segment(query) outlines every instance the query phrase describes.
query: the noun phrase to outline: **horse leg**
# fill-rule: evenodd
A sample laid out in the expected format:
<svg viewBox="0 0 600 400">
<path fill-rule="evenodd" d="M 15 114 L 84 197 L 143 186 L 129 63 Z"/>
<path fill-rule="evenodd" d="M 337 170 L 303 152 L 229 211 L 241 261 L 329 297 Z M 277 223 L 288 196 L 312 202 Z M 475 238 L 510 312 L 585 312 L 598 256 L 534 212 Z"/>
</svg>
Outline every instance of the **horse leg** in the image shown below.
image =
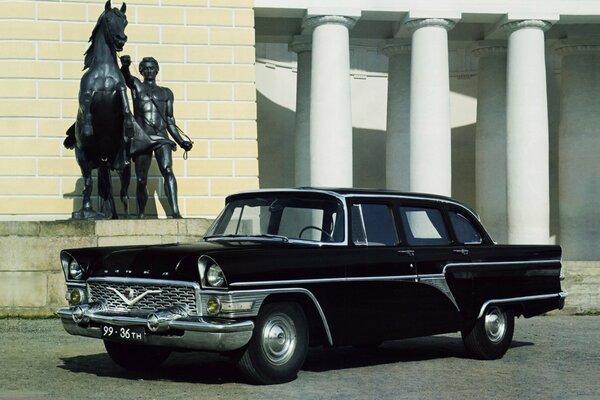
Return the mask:
<svg viewBox="0 0 600 400">
<path fill-rule="evenodd" d="M 122 109 L 124 117 L 124 138 L 131 139 L 134 135 L 133 119 L 129 104 L 126 87 L 123 83 L 119 82 L 116 88 L 119 94 L 122 104 Z"/>
<path fill-rule="evenodd" d="M 128 205 L 129 200 L 128 191 L 130 183 L 131 175 L 131 164 L 127 164 L 123 169 L 119 171 L 120 183 L 121 183 L 120 196 L 121 201 L 123 205 L 125 218 L 129 217 Z"/>
<path fill-rule="evenodd" d="M 77 147 L 75 147 L 76 158 L 81 170 L 83 180 L 82 205 L 82 211 L 93 211 L 91 203 L 91 195 L 93 187 L 92 170 L 90 163 L 86 158 L 83 151 Z"/>
<path fill-rule="evenodd" d="M 118 219 L 118 217 L 114 201 L 112 194 L 112 188 L 110 170 L 107 166 L 101 166 L 98 170 L 98 181 L 99 203 L 99 209 L 103 212 L 106 217 L 113 219 Z"/>
<path fill-rule="evenodd" d="M 92 101 L 94 92 L 91 90 L 86 90 L 84 91 L 80 91 L 79 100 L 80 107 L 81 113 L 81 122 L 82 126 L 81 128 L 81 132 L 84 137 L 88 137 L 93 135 L 92 119 L 91 106 Z"/>
<path fill-rule="evenodd" d="M 135 157 L 136 187 L 136 196 L 137 202 L 138 218 L 143 219 L 148 198 L 147 185 L 147 179 L 152 157 L 152 153 L 143 153 Z"/>
</svg>

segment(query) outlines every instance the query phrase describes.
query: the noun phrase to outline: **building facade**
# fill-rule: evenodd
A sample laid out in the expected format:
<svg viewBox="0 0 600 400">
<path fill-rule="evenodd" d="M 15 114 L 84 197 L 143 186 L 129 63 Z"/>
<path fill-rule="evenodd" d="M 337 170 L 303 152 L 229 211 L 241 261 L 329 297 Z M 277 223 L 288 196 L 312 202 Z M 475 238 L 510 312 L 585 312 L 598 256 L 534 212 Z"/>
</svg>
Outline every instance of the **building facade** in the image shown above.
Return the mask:
<svg viewBox="0 0 600 400">
<path fill-rule="evenodd" d="M 144 56 L 153 56 L 161 65 L 157 83 L 172 89 L 175 99 L 174 110 L 177 123 L 194 142 L 194 147 L 185 161 L 181 149 L 173 153 L 174 171 L 178 181 L 179 205 L 183 215 L 190 217 L 214 217 L 222 207 L 224 196 L 233 191 L 258 187 L 254 50 L 254 14 L 251 0 L 135 0 L 126 2 L 129 25 L 126 29 L 128 41 L 121 55 L 130 54 L 133 62 L 131 70 L 137 74 L 138 63 Z M 76 117 L 79 86 L 88 39 L 105 4 L 104 0 L 58 1 L 0 1 L 0 218 L 9 220 L 30 219 L 66 219 L 81 206 L 82 179 L 73 151 L 61 146 L 66 132 Z M 168 208 L 159 171 L 154 162 L 148 185 L 151 200 L 147 208 L 148 214 L 165 215 L 164 208 Z M 135 181 L 132 179 L 130 209 L 135 211 Z M 118 194 L 120 184 L 115 177 L 113 191 Z M 111 7 L 121 7 L 122 2 L 115 0 Z"/>
</svg>

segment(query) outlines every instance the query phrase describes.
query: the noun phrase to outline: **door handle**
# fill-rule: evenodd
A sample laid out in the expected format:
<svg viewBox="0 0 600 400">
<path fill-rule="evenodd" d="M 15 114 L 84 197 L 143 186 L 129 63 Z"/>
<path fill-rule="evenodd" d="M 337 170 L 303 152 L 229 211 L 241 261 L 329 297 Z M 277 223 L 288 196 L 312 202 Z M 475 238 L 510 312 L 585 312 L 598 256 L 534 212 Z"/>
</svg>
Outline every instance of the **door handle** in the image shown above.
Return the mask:
<svg viewBox="0 0 600 400">
<path fill-rule="evenodd" d="M 453 249 L 453 253 L 465 255 L 467 255 L 469 254 L 469 250 L 467 249 Z"/>
<path fill-rule="evenodd" d="M 403 255 L 411 256 L 411 257 L 415 255 L 415 251 L 411 249 L 407 249 L 409 250 L 400 250 L 396 253 Z"/>
</svg>

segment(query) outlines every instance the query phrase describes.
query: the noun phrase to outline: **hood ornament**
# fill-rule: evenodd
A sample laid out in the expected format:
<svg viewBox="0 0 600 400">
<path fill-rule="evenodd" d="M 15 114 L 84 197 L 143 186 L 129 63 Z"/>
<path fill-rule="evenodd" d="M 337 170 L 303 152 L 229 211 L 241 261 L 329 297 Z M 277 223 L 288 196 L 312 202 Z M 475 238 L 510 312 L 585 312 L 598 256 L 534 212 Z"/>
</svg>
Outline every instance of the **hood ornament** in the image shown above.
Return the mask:
<svg viewBox="0 0 600 400">
<path fill-rule="evenodd" d="M 112 287 L 108 287 L 106 288 L 116 293 L 119 297 L 121 299 L 129 306 L 133 306 L 149 294 L 154 294 L 161 293 L 163 290 L 147 290 L 136 297 L 135 297 L 135 290 L 131 288 L 127 288 L 125 291 L 125 295 L 118 290 Z"/>
</svg>

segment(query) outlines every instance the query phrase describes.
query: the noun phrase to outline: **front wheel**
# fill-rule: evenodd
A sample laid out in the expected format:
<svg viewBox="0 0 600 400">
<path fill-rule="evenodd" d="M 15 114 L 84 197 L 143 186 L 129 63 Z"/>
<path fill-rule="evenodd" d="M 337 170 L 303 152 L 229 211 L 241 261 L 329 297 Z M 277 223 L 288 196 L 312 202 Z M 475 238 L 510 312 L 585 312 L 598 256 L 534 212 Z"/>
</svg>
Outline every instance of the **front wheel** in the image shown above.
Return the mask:
<svg viewBox="0 0 600 400">
<path fill-rule="evenodd" d="M 514 315 L 512 311 L 503 309 L 497 306 L 491 306 L 486 311 L 484 315 L 476 321 L 470 329 L 466 329 L 462 331 L 462 338 L 467 351 L 476 358 L 485 360 L 498 359 L 504 355 L 510 346 L 513 337 L 514 329 Z"/>
<path fill-rule="evenodd" d="M 107 341 L 105 339 L 104 344 L 108 354 L 115 363 L 126 369 L 136 371 L 147 370 L 156 368 L 166 360 L 170 354 L 170 350 L 165 348 L 152 346 L 146 346 Z"/>
<path fill-rule="evenodd" d="M 270 303 L 263 306 L 257 318 L 252 338 L 238 362 L 239 369 L 251 382 L 259 384 L 271 384 L 288 382 L 294 379 L 304 362 L 308 350 L 309 336 L 307 320 L 303 310 L 297 303 Z"/>
</svg>

